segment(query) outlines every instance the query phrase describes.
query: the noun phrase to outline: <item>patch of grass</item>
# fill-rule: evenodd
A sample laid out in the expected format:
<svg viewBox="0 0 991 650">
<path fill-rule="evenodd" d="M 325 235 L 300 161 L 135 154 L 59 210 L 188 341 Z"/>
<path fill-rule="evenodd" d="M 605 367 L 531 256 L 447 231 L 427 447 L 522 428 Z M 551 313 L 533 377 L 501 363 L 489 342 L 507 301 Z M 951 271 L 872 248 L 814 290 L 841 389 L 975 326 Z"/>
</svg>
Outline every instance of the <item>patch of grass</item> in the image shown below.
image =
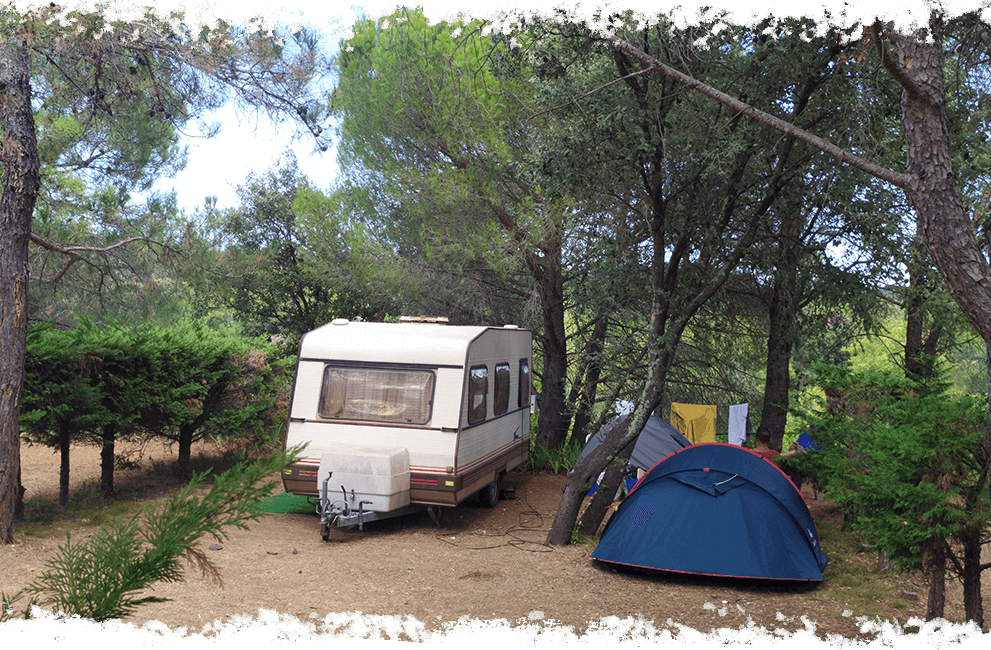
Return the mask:
<svg viewBox="0 0 991 650">
<path fill-rule="evenodd" d="M 147 504 L 155 506 L 165 501 L 176 490 L 184 486 L 186 482 L 176 478 L 175 463 L 154 462 L 148 472 L 136 479 L 115 482 L 114 496 L 109 499 L 102 499 L 98 482 L 85 483 L 72 493 L 64 509 L 60 509 L 56 499 L 37 495 L 25 500 L 23 515 L 17 523 L 16 534 L 39 538 L 51 537 L 69 530 L 75 526 L 103 526 L 134 516 Z M 212 484 L 212 477 L 237 464 L 236 454 L 226 452 L 218 455 L 197 454 L 191 458 L 191 466 L 194 474 L 202 473 L 208 469 L 212 470 L 210 477 L 206 478 L 207 485 Z"/>
<path fill-rule="evenodd" d="M 109 500 L 105 500 L 100 497 L 98 487 L 94 484 L 86 484 L 71 495 L 65 509 L 60 509 L 56 500 L 38 496 L 26 500 L 23 516 L 17 525 L 17 533 L 30 537 L 43 538 L 50 537 L 79 525 L 99 526 L 115 522 L 134 515 L 146 504 L 155 503 L 162 499 L 142 500 L 143 491 L 119 494 Z"/>
<path fill-rule="evenodd" d="M 573 545 L 584 547 L 590 554 L 594 550 L 598 543 L 598 539 L 594 537 L 590 537 L 583 535 L 578 532 L 578 526 L 576 525 L 572 531 L 570 542 Z"/>
<path fill-rule="evenodd" d="M 556 448 L 550 448 L 536 442 L 535 438 L 531 438 L 531 445 L 527 465 L 528 469 L 538 471 L 549 471 L 556 474 L 566 472 L 572 468 L 584 447 L 584 443 L 578 440 L 570 440 L 560 447 Z"/>
<path fill-rule="evenodd" d="M 897 587 L 892 581 L 905 577 L 896 572 L 882 573 L 876 569 L 876 559 L 871 551 L 864 552 L 861 538 L 857 533 L 843 530 L 840 519 L 825 518 L 816 522 L 823 549 L 829 561 L 819 593 L 824 599 L 843 603 L 845 609 L 852 611 L 854 616 L 866 616 L 870 618 L 885 616 L 886 604 L 898 609 L 908 609 L 911 605 L 903 599 L 890 600 Z"/>
</svg>

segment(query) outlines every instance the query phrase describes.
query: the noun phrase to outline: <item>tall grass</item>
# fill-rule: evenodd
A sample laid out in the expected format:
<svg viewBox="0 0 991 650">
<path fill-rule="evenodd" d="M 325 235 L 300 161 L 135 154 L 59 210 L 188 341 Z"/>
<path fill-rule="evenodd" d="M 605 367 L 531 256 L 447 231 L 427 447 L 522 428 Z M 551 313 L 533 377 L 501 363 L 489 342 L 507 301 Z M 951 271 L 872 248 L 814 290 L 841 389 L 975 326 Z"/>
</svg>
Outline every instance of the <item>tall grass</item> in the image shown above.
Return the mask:
<svg viewBox="0 0 991 650">
<path fill-rule="evenodd" d="M 552 473 L 565 473 L 573 467 L 584 446 L 583 441 L 571 439 L 560 447 L 553 448 L 537 443 L 535 438 L 531 436 L 531 442 L 527 468 L 536 471 L 548 471 Z"/>
</svg>

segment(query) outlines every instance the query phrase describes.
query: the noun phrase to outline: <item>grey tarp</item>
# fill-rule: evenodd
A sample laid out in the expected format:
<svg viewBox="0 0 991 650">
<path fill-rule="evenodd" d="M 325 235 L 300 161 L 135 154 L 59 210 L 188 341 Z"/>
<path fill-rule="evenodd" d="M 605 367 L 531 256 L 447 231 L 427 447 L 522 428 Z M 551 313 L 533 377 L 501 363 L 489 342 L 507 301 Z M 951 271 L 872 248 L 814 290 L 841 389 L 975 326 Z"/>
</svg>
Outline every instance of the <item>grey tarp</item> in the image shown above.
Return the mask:
<svg viewBox="0 0 991 650">
<path fill-rule="evenodd" d="M 691 445 L 691 442 L 674 427 L 659 417 L 652 414 L 638 438 L 630 459 L 630 466 L 639 469 L 648 470 L 655 464 L 670 454 L 680 449 Z M 626 416 L 621 416 L 614 419 L 605 425 L 588 440 L 578 459 L 579 461 L 596 448 L 604 436 Z"/>
</svg>

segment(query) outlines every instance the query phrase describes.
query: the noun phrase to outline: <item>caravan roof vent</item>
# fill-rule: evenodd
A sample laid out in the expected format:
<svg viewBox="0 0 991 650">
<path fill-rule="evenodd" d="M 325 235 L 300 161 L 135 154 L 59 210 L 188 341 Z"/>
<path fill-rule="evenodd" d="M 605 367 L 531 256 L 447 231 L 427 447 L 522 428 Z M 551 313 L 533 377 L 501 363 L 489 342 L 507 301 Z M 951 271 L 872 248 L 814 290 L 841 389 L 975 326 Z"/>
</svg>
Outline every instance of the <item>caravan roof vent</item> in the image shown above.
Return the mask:
<svg viewBox="0 0 991 650">
<path fill-rule="evenodd" d="M 519 326 L 515 324 L 504 324 L 503 328 L 506 329 L 510 329 L 514 330 L 519 329 Z"/>
<path fill-rule="evenodd" d="M 449 324 L 449 320 L 447 317 L 427 316 L 403 316 L 399 318 L 401 323 L 420 323 Z"/>
<path fill-rule="evenodd" d="M 344 318 L 336 318 L 331 321 L 331 324 L 337 326 L 341 326 L 346 325 L 350 322 L 348 319 Z"/>
</svg>

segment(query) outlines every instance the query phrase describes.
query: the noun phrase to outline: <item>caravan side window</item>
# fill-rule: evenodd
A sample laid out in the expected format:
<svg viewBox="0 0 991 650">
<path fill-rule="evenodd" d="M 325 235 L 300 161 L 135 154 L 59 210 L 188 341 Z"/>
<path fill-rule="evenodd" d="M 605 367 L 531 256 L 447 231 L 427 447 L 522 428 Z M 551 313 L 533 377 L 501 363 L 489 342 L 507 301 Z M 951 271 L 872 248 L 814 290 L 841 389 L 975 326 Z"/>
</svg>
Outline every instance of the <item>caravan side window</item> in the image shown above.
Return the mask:
<svg viewBox="0 0 991 650">
<path fill-rule="evenodd" d="M 521 359 L 519 363 L 518 405 L 521 408 L 529 403 L 531 389 L 529 364 L 527 359 Z"/>
<path fill-rule="evenodd" d="M 468 399 L 468 420 L 469 424 L 475 424 L 485 420 L 487 411 L 488 377 L 488 367 L 483 365 L 471 367 L 469 376 Z"/>
<path fill-rule="evenodd" d="M 421 425 L 427 424 L 431 417 L 435 378 L 434 372 L 426 370 L 356 367 L 327 365 L 325 369 L 318 412 L 321 418 Z"/>
<path fill-rule="evenodd" d="M 509 363 L 500 363 L 495 366 L 495 385 L 493 411 L 494 415 L 498 416 L 507 412 L 509 407 L 510 387 L 510 377 L 511 373 Z"/>
</svg>

